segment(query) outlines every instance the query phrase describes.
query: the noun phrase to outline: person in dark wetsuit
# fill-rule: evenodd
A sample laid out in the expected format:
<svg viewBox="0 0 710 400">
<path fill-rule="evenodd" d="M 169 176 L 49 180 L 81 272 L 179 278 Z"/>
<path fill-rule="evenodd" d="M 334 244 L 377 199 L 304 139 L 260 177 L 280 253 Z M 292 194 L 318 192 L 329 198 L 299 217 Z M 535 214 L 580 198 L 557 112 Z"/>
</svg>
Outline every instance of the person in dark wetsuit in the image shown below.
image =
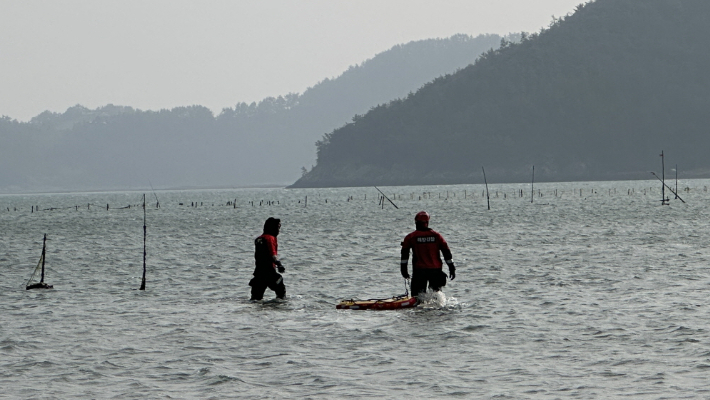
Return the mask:
<svg viewBox="0 0 710 400">
<path fill-rule="evenodd" d="M 262 300 L 264 293 L 267 288 L 274 291 L 279 299 L 285 299 L 286 288 L 283 282 L 283 277 L 277 272 L 284 273 L 285 269 L 279 260 L 278 255 L 278 248 L 277 237 L 281 228 L 280 219 L 270 218 L 265 221 L 262 235 L 255 239 L 255 263 L 254 278 L 248 283 L 251 287 L 251 300 Z"/>
<path fill-rule="evenodd" d="M 449 269 L 449 276 L 451 280 L 455 279 L 455 266 L 452 260 L 452 255 L 447 243 L 442 235 L 428 227 L 430 216 L 424 210 L 415 215 L 416 230 L 406 236 L 401 245 L 401 274 L 406 280 L 410 277 L 407 266 L 411 248 L 413 253 L 412 260 L 413 267 L 411 285 L 411 292 L 413 296 L 417 296 L 427 290 L 427 284 L 434 291 L 439 291 L 446 283 L 447 276 L 442 269 L 443 264 L 439 255 L 440 251 Z"/>
</svg>

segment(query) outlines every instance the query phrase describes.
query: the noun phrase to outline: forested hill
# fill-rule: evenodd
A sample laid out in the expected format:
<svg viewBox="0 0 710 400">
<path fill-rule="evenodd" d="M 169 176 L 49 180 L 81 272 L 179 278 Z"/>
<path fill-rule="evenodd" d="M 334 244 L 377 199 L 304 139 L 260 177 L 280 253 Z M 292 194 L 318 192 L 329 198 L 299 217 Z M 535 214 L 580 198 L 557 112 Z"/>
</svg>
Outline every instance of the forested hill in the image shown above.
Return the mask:
<svg viewBox="0 0 710 400">
<path fill-rule="evenodd" d="M 293 93 L 249 104 L 241 103 L 232 108 L 225 108 L 218 116 L 202 106 L 177 107 L 171 110 L 143 111 L 129 107 L 110 105 L 93 110 L 77 105 L 62 113 L 44 112 L 25 124 L 7 117 L 0 118 L 0 192 L 117 189 L 147 187 L 150 180 L 156 188 L 241 186 L 290 183 L 300 177 L 304 167 L 309 168 L 316 162 L 315 143 L 323 134 L 343 125 L 355 115 L 364 113 L 371 108 L 414 91 L 433 79 L 471 64 L 484 52 L 501 44 L 501 37 L 496 35 L 467 36 L 457 35 L 449 38 L 424 40 L 395 46 L 358 65 L 353 66 L 336 78 L 326 79 L 300 94 Z M 285 65 L 283 74 L 290 73 Z"/>
<path fill-rule="evenodd" d="M 710 72 L 710 0 L 599 0 L 578 6 L 574 13 L 552 22 L 549 28 L 525 37 L 519 44 L 509 44 L 487 53 L 472 66 L 433 81 L 409 97 L 380 106 L 327 135 L 318 143 L 318 162 L 315 168 L 295 183 L 294 187 L 423 184 L 482 182 L 481 166 L 485 167 L 489 182 L 528 182 L 534 164 L 536 180 L 578 180 L 653 179 L 649 171 L 660 171 L 660 151 L 665 150 L 667 164 L 677 164 L 683 177 L 710 177 Z"/>
</svg>

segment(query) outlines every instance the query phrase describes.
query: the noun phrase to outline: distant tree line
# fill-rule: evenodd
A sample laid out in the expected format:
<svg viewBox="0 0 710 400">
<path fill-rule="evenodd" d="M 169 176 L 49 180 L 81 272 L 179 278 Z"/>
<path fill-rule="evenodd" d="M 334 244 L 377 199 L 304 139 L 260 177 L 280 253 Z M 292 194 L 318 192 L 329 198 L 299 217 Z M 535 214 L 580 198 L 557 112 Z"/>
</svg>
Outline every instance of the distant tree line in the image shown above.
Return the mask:
<svg viewBox="0 0 710 400">
<path fill-rule="evenodd" d="M 69 108 L 63 113 L 44 112 L 28 122 L 19 122 L 7 117 L 0 118 L 0 191 L 106 189 L 132 187 L 151 181 L 161 187 L 230 186 L 292 183 L 315 163 L 316 151 L 314 144 L 322 135 L 342 125 L 354 115 L 365 113 L 371 108 L 415 91 L 434 78 L 467 66 L 484 52 L 499 45 L 502 37 L 495 35 L 468 36 L 457 35 L 449 38 L 418 41 L 396 46 L 350 68 L 338 77 L 325 79 L 302 93 L 267 98 L 253 103 L 238 103 L 235 107 L 223 109 L 217 116 L 203 106 L 178 107 L 170 110 L 144 111 L 130 107 L 109 105 L 92 110 L 80 105 Z"/>
</svg>

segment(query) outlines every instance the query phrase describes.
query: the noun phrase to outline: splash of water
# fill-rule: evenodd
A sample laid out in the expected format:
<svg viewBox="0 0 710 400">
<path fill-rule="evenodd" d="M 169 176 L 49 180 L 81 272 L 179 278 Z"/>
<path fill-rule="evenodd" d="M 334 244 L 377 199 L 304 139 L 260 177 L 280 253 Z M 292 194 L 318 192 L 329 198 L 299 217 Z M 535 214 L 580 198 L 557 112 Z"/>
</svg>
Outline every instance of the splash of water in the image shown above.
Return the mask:
<svg viewBox="0 0 710 400">
<path fill-rule="evenodd" d="M 419 301 L 418 307 L 423 308 L 444 308 L 447 304 L 447 299 L 443 291 L 434 291 L 430 292 L 420 293 L 418 297 Z"/>
</svg>

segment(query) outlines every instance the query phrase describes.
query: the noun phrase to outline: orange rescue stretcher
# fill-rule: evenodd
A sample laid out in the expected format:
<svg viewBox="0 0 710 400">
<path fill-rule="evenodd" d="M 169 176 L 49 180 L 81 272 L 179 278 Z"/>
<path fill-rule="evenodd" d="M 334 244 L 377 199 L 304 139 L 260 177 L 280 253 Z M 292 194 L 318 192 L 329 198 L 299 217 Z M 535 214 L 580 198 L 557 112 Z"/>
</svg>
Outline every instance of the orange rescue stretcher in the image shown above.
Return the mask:
<svg viewBox="0 0 710 400">
<path fill-rule="evenodd" d="M 417 303 L 417 299 L 407 294 L 402 296 L 397 296 L 385 299 L 376 299 L 362 300 L 352 299 L 340 301 L 336 306 L 337 309 L 366 310 L 388 310 L 404 308 L 416 307 Z"/>
</svg>

